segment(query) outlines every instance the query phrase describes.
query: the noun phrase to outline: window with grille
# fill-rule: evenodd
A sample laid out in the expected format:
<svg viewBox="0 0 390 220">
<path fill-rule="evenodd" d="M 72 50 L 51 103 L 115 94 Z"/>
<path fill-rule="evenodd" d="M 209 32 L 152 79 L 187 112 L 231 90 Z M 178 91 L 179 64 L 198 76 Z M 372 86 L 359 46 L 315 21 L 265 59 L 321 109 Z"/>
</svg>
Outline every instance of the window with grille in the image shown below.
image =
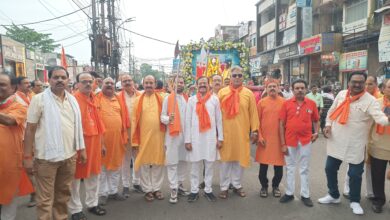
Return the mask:
<svg viewBox="0 0 390 220">
<path fill-rule="evenodd" d="M 362 19 L 367 18 L 368 4 L 368 0 L 356 0 L 352 1 L 348 1 L 346 4 L 346 12 L 345 23 L 348 24 Z"/>
</svg>

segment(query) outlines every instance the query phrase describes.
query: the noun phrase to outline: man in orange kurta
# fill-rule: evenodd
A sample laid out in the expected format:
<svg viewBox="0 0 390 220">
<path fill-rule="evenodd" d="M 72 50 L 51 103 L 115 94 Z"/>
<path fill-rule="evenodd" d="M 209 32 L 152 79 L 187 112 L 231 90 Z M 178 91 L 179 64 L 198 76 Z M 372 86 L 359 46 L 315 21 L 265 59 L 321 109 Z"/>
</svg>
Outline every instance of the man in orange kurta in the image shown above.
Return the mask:
<svg viewBox="0 0 390 220">
<path fill-rule="evenodd" d="M 74 95 L 79 105 L 82 119 L 83 133 L 87 156 L 88 160 L 85 164 L 81 163 L 76 163 L 75 179 L 73 181 L 71 187 L 72 192 L 70 201 L 68 202 L 69 211 L 72 215 L 72 219 L 75 218 L 85 216 L 82 211 L 83 207 L 80 196 L 80 188 L 81 180 L 82 178 L 85 188 L 85 204 L 90 212 L 97 215 L 105 215 L 107 211 L 98 205 L 98 200 L 99 178 L 101 171 L 102 145 L 104 129 L 103 122 L 98 112 L 96 98 L 92 90 L 93 78 L 90 73 L 82 73 L 76 76 L 76 80 L 78 84 L 79 89 Z"/>
<path fill-rule="evenodd" d="M 121 201 L 125 199 L 122 195 L 118 193 L 118 189 L 120 180 L 120 170 L 125 154 L 125 145 L 128 139 L 127 130 L 125 121 L 127 116 L 122 113 L 123 106 L 121 104 L 118 97 L 115 93 L 115 85 L 112 78 L 106 78 L 103 82 L 102 92 L 97 95 L 97 101 L 100 112 L 105 128 L 104 139 L 104 145 L 106 149 L 105 155 L 102 159 L 102 163 L 103 167 L 100 179 L 99 195 L 100 197 L 99 201 L 101 205 L 105 205 L 108 198 Z"/>
<path fill-rule="evenodd" d="M 231 85 L 220 90 L 218 94 L 221 104 L 223 119 L 224 141 L 222 148 L 219 150 L 221 158 L 220 182 L 221 192 L 219 197 L 223 199 L 227 198 L 229 185 L 232 184 L 234 188 L 235 193 L 242 197 L 246 196 L 241 184 L 243 170 L 250 166 L 250 139 L 249 134 L 251 134 L 251 138 L 253 142 L 257 142 L 259 122 L 255 98 L 252 91 L 242 86 L 243 80 L 243 72 L 241 68 L 236 66 L 231 69 Z"/>
<path fill-rule="evenodd" d="M 163 182 L 164 176 L 165 154 L 164 146 L 165 130 L 165 126 L 160 121 L 160 117 L 162 109 L 162 104 L 163 100 L 161 96 L 154 91 L 156 83 L 154 76 L 146 76 L 143 81 L 144 93 L 136 99 L 132 113 L 132 130 L 133 134 L 132 141 L 132 146 L 136 155 L 135 165 L 135 171 L 140 170 L 141 174 L 141 184 L 142 188 L 145 193 L 145 199 L 152 202 L 155 198 L 161 200 L 164 198 L 160 190 Z"/>
<path fill-rule="evenodd" d="M 16 101 L 15 95 L 11 95 L 11 80 L 9 76 L 4 74 L 0 74 L 0 154 L 0 192 L 1 219 L 14 220 L 16 217 L 17 204 L 14 198 L 19 195 L 20 196 L 33 192 L 32 186 L 23 168 L 22 162 L 23 158 L 23 143 L 24 125 L 27 114 L 27 109 Z"/>
<path fill-rule="evenodd" d="M 256 155 L 256 161 L 260 163 L 259 176 L 259 180 L 261 184 L 260 197 L 268 197 L 268 184 L 267 171 L 269 165 L 274 165 L 274 176 L 272 180 L 272 192 L 274 197 L 280 197 L 281 193 L 279 187 L 283 174 L 283 166 L 285 163 L 279 136 L 279 114 L 285 99 L 278 95 L 279 89 L 279 83 L 275 80 L 269 80 L 266 85 L 266 89 L 268 96 L 260 100 L 257 106 L 258 108 L 259 121 L 260 125 L 259 130 L 259 140 Z"/>
</svg>

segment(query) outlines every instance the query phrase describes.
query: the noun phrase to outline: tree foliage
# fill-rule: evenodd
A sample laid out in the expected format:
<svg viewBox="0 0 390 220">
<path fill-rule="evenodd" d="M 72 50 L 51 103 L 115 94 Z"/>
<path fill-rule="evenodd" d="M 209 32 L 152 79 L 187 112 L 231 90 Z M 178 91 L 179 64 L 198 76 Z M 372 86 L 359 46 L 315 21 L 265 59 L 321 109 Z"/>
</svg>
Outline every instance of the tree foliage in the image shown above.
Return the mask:
<svg viewBox="0 0 390 220">
<path fill-rule="evenodd" d="M 32 50 L 34 51 L 38 49 L 45 53 L 48 52 L 53 52 L 56 48 L 60 46 L 60 44 L 56 44 L 54 40 L 50 38 L 51 34 L 46 34 L 40 33 L 32 29 L 25 26 L 20 27 L 16 25 L 13 25 L 8 27 L 4 26 L 6 30 L 6 36 L 11 38 L 14 40 L 25 44 L 27 49 Z"/>
<path fill-rule="evenodd" d="M 151 75 L 155 77 L 155 79 L 157 79 L 162 80 L 163 76 L 163 73 L 157 70 L 152 69 L 152 66 L 148 64 L 144 63 L 143 64 L 142 63 L 140 67 L 140 71 L 142 78 L 143 78 L 148 75 Z"/>
</svg>

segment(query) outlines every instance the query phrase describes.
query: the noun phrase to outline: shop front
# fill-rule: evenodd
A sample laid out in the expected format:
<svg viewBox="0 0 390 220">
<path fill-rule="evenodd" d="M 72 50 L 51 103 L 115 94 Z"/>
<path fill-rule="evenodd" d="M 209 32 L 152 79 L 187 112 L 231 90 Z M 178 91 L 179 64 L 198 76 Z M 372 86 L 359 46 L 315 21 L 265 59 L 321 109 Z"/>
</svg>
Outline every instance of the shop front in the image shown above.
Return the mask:
<svg viewBox="0 0 390 220">
<path fill-rule="evenodd" d="M 22 76 L 26 76 L 25 59 L 25 48 L 24 44 L 18 42 L 13 40 L 12 39 L 2 35 L 0 35 L 1 45 L 1 57 L 2 61 L 1 64 L 3 69 L 5 73 L 15 77 Z"/>
<path fill-rule="evenodd" d="M 291 83 L 293 78 L 295 79 L 300 77 L 300 72 L 299 68 L 300 64 L 298 48 L 298 44 L 293 44 L 277 49 L 276 52 L 278 55 L 279 60 L 278 61 L 282 67 L 283 82 L 289 82 Z"/>
<path fill-rule="evenodd" d="M 315 84 L 320 86 L 325 85 L 330 85 L 335 84 L 338 80 L 339 71 L 338 68 L 338 53 L 341 48 L 342 39 L 342 35 L 337 33 L 322 33 L 309 38 L 303 39 L 299 44 L 299 55 L 307 57 L 307 64 L 303 66 L 305 68 L 304 72 L 309 74 L 307 79 L 310 84 Z"/>
</svg>

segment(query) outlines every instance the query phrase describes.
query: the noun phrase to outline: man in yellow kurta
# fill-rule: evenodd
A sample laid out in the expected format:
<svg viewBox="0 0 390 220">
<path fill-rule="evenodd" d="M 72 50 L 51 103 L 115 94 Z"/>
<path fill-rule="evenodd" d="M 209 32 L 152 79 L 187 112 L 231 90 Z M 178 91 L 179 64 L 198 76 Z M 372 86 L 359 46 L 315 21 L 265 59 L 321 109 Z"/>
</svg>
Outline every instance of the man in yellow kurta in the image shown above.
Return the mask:
<svg viewBox="0 0 390 220">
<path fill-rule="evenodd" d="M 160 190 L 163 182 L 164 176 L 165 152 L 164 148 L 165 126 L 160 121 L 160 116 L 162 109 L 162 97 L 154 91 L 156 83 L 155 77 L 149 75 L 145 77 L 143 81 L 144 93 L 136 99 L 132 113 L 132 131 L 133 135 L 132 140 L 132 146 L 136 155 L 135 166 L 136 171 L 140 170 L 141 174 L 141 184 L 142 188 L 145 193 L 145 200 L 153 202 L 154 198 L 161 200 L 164 198 Z"/>
<path fill-rule="evenodd" d="M 248 89 L 242 86 L 243 78 L 242 68 L 236 66 L 231 69 L 231 85 L 220 90 L 218 94 L 221 104 L 223 119 L 224 141 L 222 148 L 220 150 L 221 161 L 220 176 L 220 182 L 221 192 L 219 197 L 225 200 L 228 196 L 228 189 L 230 184 L 232 184 L 234 188 L 234 192 L 241 197 L 245 197 L 246 195 L 241 185 L 241 181 L 244 169 L 250 166 L 250 137 L 253 142 L 257 142 L 258 136 L 259 121 L 258 116 L 255 98 L 252 92 Z"/>
<path fill-rule="evenodd" d="M 125 199 L 118 191 L 120 179 L 120 172 L 125 153 L 125 145 L 128 139 L 127 130 L 125 123 L 125 115 L 122 114 L 122 110 L 123 106 L 120 104 L 119 97 L 115 95 L 114 82 L 112 78 L 106 78 L 103 82 L 102 92 L 97 95 L 97 103 L 104 126 L 106 129 L 104 135 L 104 145 L 106 150 L 106 154 L 102 159 L 102 171 L 100 177 L 99 195 L 100 197 L 99 202 L 102 206 L 106 204 L 108 198 L 121 201 Z"/>
</svg>

